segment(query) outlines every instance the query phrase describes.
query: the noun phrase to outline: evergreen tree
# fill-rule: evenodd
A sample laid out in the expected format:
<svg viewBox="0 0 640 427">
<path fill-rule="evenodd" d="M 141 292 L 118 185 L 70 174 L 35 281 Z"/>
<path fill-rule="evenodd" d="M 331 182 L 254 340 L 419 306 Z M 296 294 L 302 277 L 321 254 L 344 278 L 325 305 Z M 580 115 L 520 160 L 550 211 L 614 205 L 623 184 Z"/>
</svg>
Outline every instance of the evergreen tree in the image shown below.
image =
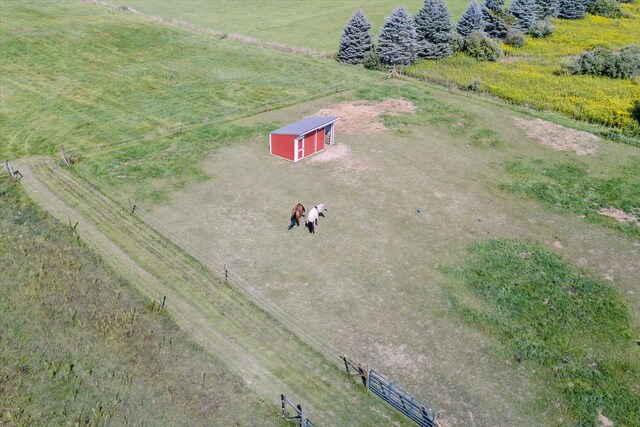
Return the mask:
<svg viewBox="0 0 640 427">
<path fill-rule="evenodd" d="M 411 64 L 416 58 L 419 47 L 417 41 L 416 30 L 414 24 L 407 11 L 402 7 L 398 7 L 386 18 L 378 39 L 378 46 L 377 48 L 381 63 L 388 67 L 403 66 Z"/>
<path fill-rule="evenodd" d="M 466 37 L 470 35 L 472 31 L 483 32 L 485 24 L 483 18 L 482 9 L 477 0 L 473 0 L 457 24 L 456 30 L 461 36 Z"/>
<path fill-rule="evenodd" d="M 507 32 L 507 25 L 505 21 L 504 0 L 488 0 L 481 6 L 482 10 L 483 18 L 485 24 L 484 31 L 489 37 L 497 39 L 505 39 Z"/>
<path fill-rule="evenodd" d="M 433 59 L 438 59 L 452 55 L 452 47 L 453 25 L 449 11 L 444 0 L 425 0 L 423 8 L 419 10 L 414 19 L 416 27 L 417 39 L 419 46 L 418 56 L 422 58 Z"/>
<path fill-rule="evenodd" d="M 549 20 L 557 14 L 558 0 L 535 0 L 536 6 L 536 16 L 539 21 Z"/>
<path fill-rule="evenodd" d="M 352 16 L 344 30 L 340 40 L 337 58 L 339 62 L 354 64 L 361 64 L 365 62 L 368 53 L 372 48 L 372 38 L 369 31 L 371 26 L 364 14 L 361 10 L 357 10 Z"/>
<path fill-rule="evenodd" d="M 558 17 L 565 19 L 570 19 L 574 20 L 579 19 L 583 19 L 586 14 L 587 4 L 587 0 L 558 0 Z"/>
<path fill-rule="evenodd" d="M 508 10 L 508 14 L 512 16 L 515 20 L 513 28 L 524 33 L 530 30 L 536 23 L 536 5 L 535 0 L 513 0 Z"/>
<path fill-rule="evenodd" d="M 486 0 L 485 4 L 484 5 L 487 9 L 493 12 L 497 15 L 502 15 L 504 12 L 504 0 Z"/>
</svg>

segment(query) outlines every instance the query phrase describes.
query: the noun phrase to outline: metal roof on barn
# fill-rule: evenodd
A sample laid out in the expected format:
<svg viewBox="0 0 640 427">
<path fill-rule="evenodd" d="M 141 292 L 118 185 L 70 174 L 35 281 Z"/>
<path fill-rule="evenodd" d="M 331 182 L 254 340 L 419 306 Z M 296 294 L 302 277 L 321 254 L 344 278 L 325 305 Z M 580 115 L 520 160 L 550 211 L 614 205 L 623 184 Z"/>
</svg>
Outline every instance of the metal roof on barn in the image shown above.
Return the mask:
<svg viewBox="0 0 640 427">
<path fill-rule="evenodd" d="M 320 128 L 336 121 L 340 118 L 339 117 L 331 116 L 316 116 L 314 117 L 307 117 L 298 121 L 280 128 L 274 131 L 270 132 L 271 134 L 294 135 L 303 135 L 316 129 Z"/>
</svg>

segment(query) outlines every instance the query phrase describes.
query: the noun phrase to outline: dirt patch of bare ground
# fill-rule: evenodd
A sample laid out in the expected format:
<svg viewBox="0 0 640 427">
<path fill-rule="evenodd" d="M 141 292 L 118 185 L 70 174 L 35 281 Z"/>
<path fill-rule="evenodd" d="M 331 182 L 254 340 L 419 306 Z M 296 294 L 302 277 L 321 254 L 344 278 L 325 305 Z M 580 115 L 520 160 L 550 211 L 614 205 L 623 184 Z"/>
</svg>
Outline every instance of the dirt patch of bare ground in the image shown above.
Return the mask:
<svg viewBox="0 0 640 427">
<path fill-rule="evenodd" d="M 601 139 L 590 133 L 569 128 L 550 122 L 541 119 L 529 120 L 517 118 L 513 117 L 516 126 L 524 130 L 527 136 L 532 139 L 543 145 L 558 151 L 571 151 L 578 155 L 587 155 L 594 154 L 597 150 L 597 144 Z"/>
<path fill-rule="evenodd" d="M 635 223 L 636 225 L 640 225 L 640 218 L 632 213 L 628 213 L 620 209 L 614 208 L 600 208 L 599 211 L 600 214 L 613 218 L 620 222 L 625 223 Z"/>
<path fill-rule="evenodd" d="M 346 133 L 376 133 L 388 130 L 381 119 L 381 115 L 385 114 L 392 115 L 397 115 L 415 112 L 416 106 L 412 103 L 406 100 L 400 99 L 388 99 L 382 102 L 364 101 L 347 101 L 336 104 L 330 105 L 318 111 L 316 115 L 337 116 L 341 119 L 335 124 L 338 131 Z"/>
<path fill-rule="evenodd" d="M 309 161 L 311 163 L 323 163 L 330 162 L 336 160 L 347 160 L 351 155 L 351 151 L 350 147 L 344 144 L 338 144 L 340 145 L 327 146 L 324 151 L 312 157 Z"/>
</svg>

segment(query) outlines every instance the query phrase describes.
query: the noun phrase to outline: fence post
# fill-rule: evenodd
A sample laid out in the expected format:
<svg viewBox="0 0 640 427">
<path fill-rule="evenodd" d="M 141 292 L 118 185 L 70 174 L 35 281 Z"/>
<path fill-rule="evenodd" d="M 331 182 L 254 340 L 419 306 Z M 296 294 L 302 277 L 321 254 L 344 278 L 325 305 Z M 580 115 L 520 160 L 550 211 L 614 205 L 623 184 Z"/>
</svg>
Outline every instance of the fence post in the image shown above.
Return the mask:
<svg viewBox="0 0 640 427">
<path fill-rule="evenodd" d="M 300 423 L 301 427 L 306 427 L 308 426 L 305 409 L 298 405 L 298 407 L 300 410 Z"/>
<path fill-rule="evenodd" d="M 342 358 L 344 362 L 347 374 L 349 375 L 350 374 L 349 367 L 346 356 L 345 354 L 343 357 L 342 355 Z"/>
<path fill-rule="evenodd" d="M 61 155 L 63 160 L 67 166 L 70 166 L 72 162 L 71 161 L 67 155 L 63 145 L 60 145 Z"/>
<path fill-rule="evenodd" d="M 5 167 L 10 175 L 14 181 L 14 182 L 18 182 L 22 177 L 23 175 L 17 170 L 14 171 L 11 167 L 8 161 L 9 160 L 5 160 Z"/>
</svg>

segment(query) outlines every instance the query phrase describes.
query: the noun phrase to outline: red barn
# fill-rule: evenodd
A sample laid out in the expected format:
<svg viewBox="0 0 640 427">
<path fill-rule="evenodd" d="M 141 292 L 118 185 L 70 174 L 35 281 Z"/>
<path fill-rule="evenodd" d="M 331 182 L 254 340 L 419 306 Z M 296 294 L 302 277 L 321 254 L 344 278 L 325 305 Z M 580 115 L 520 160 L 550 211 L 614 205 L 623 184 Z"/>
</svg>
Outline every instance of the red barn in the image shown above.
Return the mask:
<svg viewBox="0 0 640 427">
<path fill-rule="evenodd" d="M 317 117 L 307 117 L 294 123 L 285 126 L 270 133 L 270 154 L 295 162 L 300 160 L 324 149 L 326 145 L 332 145 L 334 141 L 334 123 L 340 118 L 336 117 L 315 116 Z"/>
</svg>

